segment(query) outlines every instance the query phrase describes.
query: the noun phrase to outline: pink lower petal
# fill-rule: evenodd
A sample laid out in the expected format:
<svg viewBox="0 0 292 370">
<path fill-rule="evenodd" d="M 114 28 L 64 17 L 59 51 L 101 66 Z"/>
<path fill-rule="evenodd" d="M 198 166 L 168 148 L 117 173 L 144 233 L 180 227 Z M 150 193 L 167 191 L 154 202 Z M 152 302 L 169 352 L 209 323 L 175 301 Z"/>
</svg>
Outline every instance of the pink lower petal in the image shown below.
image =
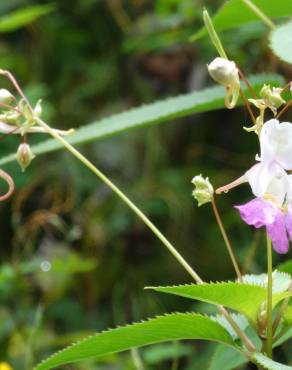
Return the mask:
<svg viewBox="0 0 292 370">
<path fill-rule="evenodd" d="M 267 232 L 272 241 L 273 247 L 275 251 L 281 254 L 284 254 L 288 252 L 289 248 L 289 241 L 287 236 L 286 225 L 286 215 L 280 211 L 279 212 L 276 217 L 274 222 L 271 224 L 267 225 Z"/>
<path fill-rule="evenodd" d="M 239 211 L 241 217 L 248 225 L 252 225 L 256 228 L 258 228 L 271 224 L 275 221 L 277 215 L 280 211 L 271 203 L 260 198 L 256 198 L 243 205 L 235 206 Z"/>
<path fill-rule="evenodd" d="M 289 237 L 289 238 L 292 242 L 292 209 L 289 208 L 288 214 L 287 214 L 285 219 L 286 227 Z"/>
</svg>

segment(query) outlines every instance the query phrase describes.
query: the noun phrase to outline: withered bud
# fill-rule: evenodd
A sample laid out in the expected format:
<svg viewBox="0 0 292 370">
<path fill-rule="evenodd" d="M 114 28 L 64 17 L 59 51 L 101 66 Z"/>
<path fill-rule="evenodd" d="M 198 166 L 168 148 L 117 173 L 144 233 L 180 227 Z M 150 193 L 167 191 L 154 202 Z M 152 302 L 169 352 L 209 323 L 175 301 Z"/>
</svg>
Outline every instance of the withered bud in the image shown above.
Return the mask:
<svg viewBox="0 0 292 370">
<path fill-rule="evenodd" d="M 35 156 L 32 152 L 30 147 L 29 144 L 25 143 L 21 143 L 23 144 L 20 144 L 17 151 L 16 158 L 19 164 L 23 171 L 28 167 L 31 162 L 35 157 Z"/>
</svg>

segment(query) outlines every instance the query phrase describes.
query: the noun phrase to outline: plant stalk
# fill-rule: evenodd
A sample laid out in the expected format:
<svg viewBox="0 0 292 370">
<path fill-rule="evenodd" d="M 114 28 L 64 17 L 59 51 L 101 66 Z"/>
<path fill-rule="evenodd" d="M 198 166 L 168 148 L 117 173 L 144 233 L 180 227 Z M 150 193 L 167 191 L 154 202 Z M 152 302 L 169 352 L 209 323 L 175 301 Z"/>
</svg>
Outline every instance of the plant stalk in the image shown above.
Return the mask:
<svg viewBox="0 0 292 370">
<path fill-rule="evenodd" d="M 217 207 L 214 197 L 213 197 L 211 202 L 214 214 L 219 227 L 226 246 L 228 252 L 238 279 L 238 280 L 242 282 L 242 275 L 241 273 L 236 259 L 230 242 L 226 232 Z"/>
<path fill-rule="evenodd" d="M 267 15 L 250 0 L 242 0 L 245 5 L 252 11 L 256 14 L 257 17 L 263 21 L 270 29 L 274 30 L 276 27 L 276 26 Z"/>
<path fill-rule="evenodd" d="M 272 306 L 273 285 L 272 268 L 272 245 L 271 240 L 267 234 L 267 272 L 268 276 L 267 297 L 267 311 L 266 330 L 266 334 L 267 336 L 265 346 L 266 353 L 268 357 L 272 358 L 273 354 L 272 352 L 273 336 L 273 329 Z"/>
</svg>

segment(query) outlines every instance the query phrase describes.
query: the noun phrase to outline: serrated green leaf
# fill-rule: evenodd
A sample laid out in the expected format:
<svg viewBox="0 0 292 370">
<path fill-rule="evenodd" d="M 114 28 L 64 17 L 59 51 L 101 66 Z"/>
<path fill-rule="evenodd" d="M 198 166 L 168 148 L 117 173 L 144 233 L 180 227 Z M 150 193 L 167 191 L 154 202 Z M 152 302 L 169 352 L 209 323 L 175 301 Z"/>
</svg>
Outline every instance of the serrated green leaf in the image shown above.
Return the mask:
<svg viewBox="0 0 292 370">
<path fill-rule="evenodd" d="M 270 39 L 270 46 L 274 53 L 282 60 L 288 63 L 292 63 L 292 21 L 278 27 L 274 30 L 271 32 Z"/>
<path fill-rule="evenodd" d="M 291 366 L 287 366 L 283 364 L 276 362 L 267 357 L 261 353 L 254 353 L 252 357 L 255 361 L 255 362 L 263 367 L 268 370 L 292 370 L 292 368 Z"/>
<path fill-rule="evenodd" d="M 127 350 L 133 348 L 161 342 L 185 339 L 204 339 L 223 343 L 230 346 L 237 348 L 228 332 L 219 324 L 208 317 L 193 313 L 176 313 L 155 318 L 148 321 L 114 329 L 89 337 L 55 354 L 36 366 L 35 370 L 46 370 L 54 368 L 61 365 L 75 362 L 94 357 L 98 357 Z"/>
<path fill-rule="evenodd" d="M 150 287 L 150 289 L 161 292 L 177 295 L 188 298 L 202 301 L 214 304 L 222 305 L 235 310 L 243 314 L 255 325 L 257 320 L 258 313 L 262 304 L 266 302 L 267 296 L 267 290 L 260 286 L 246 284 L 235 282 L 223 282 L 221 283 L 215 283 L 195 285 L 196 284 L 167 287 Z M 284 298 L 292 295 L 291 291 L 273 294 L 273 307 Z"/>
<path fill-rule="evenodd" d="M 283 317 L 284 321 L 287 326 L 292 326 L 292 305 L 288 306 L 284 313 Z"/>
<path fill-rule="evenodd" d="M 252 11 L 246 6 L 242 0 L 231 0 L 226 2 L 218 11 L 212 19 L 214 25 L 217 32 L 231 29 L 240 27 L 239 26 L 253 22 L 260 21 L 253 11 Z M 285 0 L 270 1 L 264 0 L 253 0 L 253 3 L 257 6 L 269 17 L 274 19 L 278 18 L 292 15 L 292 2 Z M 198 40 L 198 39 L 207 35 L 207 32 L 205 28 L 201 28 L 191 39 L 193 41 Z"/>
<path fill-rule="evenodd" d="M 28 6 L 17 10 L 1 17 L 0 18 L 0 33 L 10 32 L 14 31 L 31 23 L 42 16 L 48 14 L 54 10 L 54 4 L 46 4 L 44 5 L 40 5 Z"/>
<path fill-rule="evenodd" d="M 224 107 L 224 99 L 225 93 L 224 88 L 216 86 L 216 87 L 209 88 L 160 101 L 130 110 L 90 124 L 77 129 L 75 133 L 66 139 L 74 145 L 97 140 L 107 137 L 119 134 L 123 132 L 137 128 L 169 121 L 176 118 L 187 116 L 194 113 L 199 113 Z M 284 81 L 282 77 L 278 75 L 258 75 L 250 78 L 250 82 L 256 91 L 259 91 L 264 83 L 275 86 L 284 85 Z M 52 139 L 50 139 L 32 147 L 33 154 L 40 154 L 58 150 L 64 148 L 59 143 Z M 15 160 L 15 153 L 14 153 L 0 159 L 0 165 L 11 162 Z M 248 90 L 242 87 L 246 94 L 248 94 Z M 238 103 L 242 106 L 242 100 Z"/>
</svg>

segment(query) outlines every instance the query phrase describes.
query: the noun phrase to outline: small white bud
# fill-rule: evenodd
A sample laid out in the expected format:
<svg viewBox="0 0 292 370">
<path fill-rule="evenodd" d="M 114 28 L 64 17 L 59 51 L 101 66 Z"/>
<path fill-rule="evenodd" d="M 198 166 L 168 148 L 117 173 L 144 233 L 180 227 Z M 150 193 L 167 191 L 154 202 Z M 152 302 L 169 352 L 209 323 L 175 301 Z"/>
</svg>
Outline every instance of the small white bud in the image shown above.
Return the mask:
<svg viewBox="0 0 292 370">
<path fill-rule="evenodd" d="M 224 58 L 217 57 L 207 66 L 210 76 L 217 82 L 222 85 L 226 88 L 225 104 L 228 109 L 234 108 L 237 102 L 239 95 L 240 89 L 240 85 L 239 72 L 237 67 L 235 63 Z"/>
<path fill-rule="evenodd" d="M 204 204 L 212 201 L 214 193 L 214 190 L 208 178 L 203 178 L 202 175 L 197 175 L 192 179 L 192 183 L 195 185 L 195 189 L 193 190 L 192 194 L 194 197 L 198 202 L 198 206 L 200 206 Z"/>
<path fill-rule="evenodd" d="M 0 89 L 0 102 L 3 103 L 9 104 L 10 102 L 14 100 L 14 98 L 12 94 L 6 89 Z"/>
<path fill-rule="evenodd" d="M 23 171 L 28 167 L 31 162 L 35 157 L 30 148 L 29 144 L 25 143 L 21 143 L 23 144 L 20 144 L 17 151 L 16 158 L 19 164 Z"/>
<path fill-rule="evenodd" d="M 238 78 L 238 70 L 235 63 L 226 59 L 220 57 L 216 57 L 207 67 L 210 75 L 214 80 L 220 84 L 225 86 L 229 84 L 231 84 L 234 79 L 234 78 Z"/>
</svg>

